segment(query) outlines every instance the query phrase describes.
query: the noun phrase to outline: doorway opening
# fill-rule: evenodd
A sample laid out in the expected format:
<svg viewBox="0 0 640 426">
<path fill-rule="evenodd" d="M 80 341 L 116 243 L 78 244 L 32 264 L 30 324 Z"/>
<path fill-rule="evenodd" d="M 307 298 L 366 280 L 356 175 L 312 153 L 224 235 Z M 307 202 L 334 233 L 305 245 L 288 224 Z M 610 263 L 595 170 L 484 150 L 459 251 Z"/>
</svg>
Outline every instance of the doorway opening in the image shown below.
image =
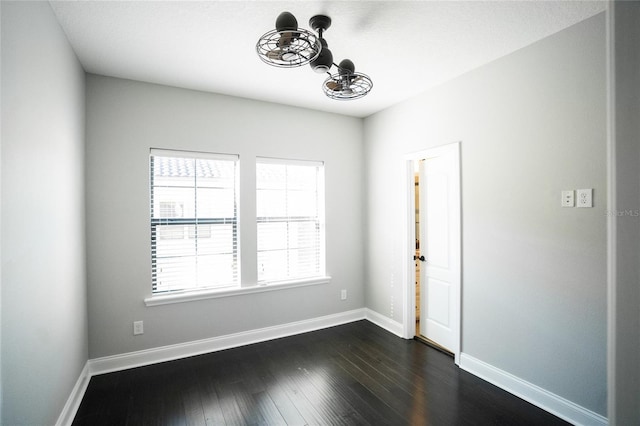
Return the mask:
<svg viewBox="0 0 640 426">
<path fill-rule="evenodd" d="M 459 364 L 460 344 L 461 273 L 460 204 L 460 169 L 459 142 L 408 155 L 406 159 L 407 175 L 407 200 L 406 243 L 407 265 L 404 284 L 405 304 L 404 329 L 406 338 L 415 338 L 454 356 L 455 362 Z"/>
</svg>

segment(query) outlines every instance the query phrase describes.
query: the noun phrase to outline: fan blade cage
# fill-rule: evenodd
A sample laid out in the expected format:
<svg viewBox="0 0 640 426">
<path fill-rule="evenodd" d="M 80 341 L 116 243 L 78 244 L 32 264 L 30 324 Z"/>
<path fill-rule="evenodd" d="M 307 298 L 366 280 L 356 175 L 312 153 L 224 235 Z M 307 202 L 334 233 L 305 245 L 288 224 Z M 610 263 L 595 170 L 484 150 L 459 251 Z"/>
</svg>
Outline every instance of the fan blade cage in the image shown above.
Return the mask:
<svg viewBox="0 0 640 426">
<path fill-rule="evenodd" d="M 258 55 L 263 62 L 273 66 L 287 68 L 303 66 L 309 63 L 319 56 L 322 47 L 320 40 L 317 36 L 310 31 L 298 28 L 297 30 L 285 30 L 281 31 L 273 30 L 266 33 L 257 41 L 256 48 Z"/>
<path fill-rule="evenodd" d="M 372 80 L 365 74 L 354 72 L 347 75 L 334 74 L 325 80 L 322 86 L 325 95 L 332 99 L 341 100 L 351 100 L 360 98 L 366 95 L 372 89 L 373 85 Z"/>
</svg>

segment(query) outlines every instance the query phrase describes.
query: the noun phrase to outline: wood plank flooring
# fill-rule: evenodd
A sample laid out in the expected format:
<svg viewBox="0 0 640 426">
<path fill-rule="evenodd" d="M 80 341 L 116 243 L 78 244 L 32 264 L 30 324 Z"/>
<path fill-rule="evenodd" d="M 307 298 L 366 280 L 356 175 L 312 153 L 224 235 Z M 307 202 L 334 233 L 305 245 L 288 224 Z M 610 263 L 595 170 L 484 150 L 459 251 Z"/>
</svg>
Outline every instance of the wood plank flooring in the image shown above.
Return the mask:
<svg viewBox="0 0 640 426">
<path fill-rule="evenodd" d="M 451 357 L 417 341 L 400 339 L 366 320 L 300 335 L 184 359 L 92 377 L 73 425 L 369 425 L 567 425 L 562 420 L 458 368 Z"/>
</svg>

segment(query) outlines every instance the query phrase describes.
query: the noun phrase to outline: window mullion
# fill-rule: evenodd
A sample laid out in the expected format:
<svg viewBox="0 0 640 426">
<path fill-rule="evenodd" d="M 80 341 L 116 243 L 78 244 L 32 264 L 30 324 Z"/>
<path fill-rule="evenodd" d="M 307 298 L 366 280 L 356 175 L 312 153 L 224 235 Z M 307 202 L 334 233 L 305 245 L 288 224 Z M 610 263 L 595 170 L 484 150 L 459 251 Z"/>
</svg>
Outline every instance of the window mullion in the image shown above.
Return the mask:
<svg viewBox="0 0 640 426">
<path fill-rule="evenodd" d="M 193 159 L 194 175 L 194 183 L 193 187 L 194 195 L 194 240 L 195 260 L 196 285 L 198 288 L 201 284 L 201 280 L 199 272 L 200 257 L 199 254 L 199 247 L 198 230 L 199 228 L 198 217 L 198 159 Z"/>
<path fill-rule="evenodd" d="M 284 184 L 285 198 L 285 211 L 287 219 L 286 226 L 286 259 L 287 277 L 291 277 L 292 273 L 291 268 L 291 258 L 290 235 L 290 217 L 289 194 L 289 166 L 285 166 L 285 180 Z"/>
</svg>

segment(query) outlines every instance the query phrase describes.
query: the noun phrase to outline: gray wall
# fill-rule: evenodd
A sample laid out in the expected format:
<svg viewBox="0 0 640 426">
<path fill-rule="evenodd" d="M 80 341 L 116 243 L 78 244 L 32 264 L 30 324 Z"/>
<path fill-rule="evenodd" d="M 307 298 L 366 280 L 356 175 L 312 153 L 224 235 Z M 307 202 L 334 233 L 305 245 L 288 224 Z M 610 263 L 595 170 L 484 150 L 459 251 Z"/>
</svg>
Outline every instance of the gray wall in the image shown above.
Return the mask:
<svg viewBox="0 0 640 426">
<path fill-rule="evenodd" d="M 404 155 L 438 145 L 461 140 L 463 233 L 462 332 L 462 352 L 554 393 L 602 415 L 606 415 L 606 137 L 605 19 L 603 13 L 454 80 L 429 92 L 365 119 L 365 153 L 368 219 L 366 236 L 366 306 L 395 320 L 402 321 L 402 270 L 411 259 L 402 259 Z M 594 188 L 594 209 L 560 208 L 560 191 L 579 188 Z"/>
<path fill-rule="evenodd" d="M 1 181 L 2 267 L 2 364 L 3 410 L 1 422 L 7 425 L 54 424 L 86 362 L 88 356 L 84 240 L 84 74 L 47 2 L 2 2 L 2 173 Z"/>
<path fill-rule="evenodd" d="M 206 93 L 92 75 L 87 80 L 87 255 L 90 358 L 94 358 L 201 339 L 307 319 L 363 307 L 363 242 L 362 120 L 348 117 Z M 146 307 L 142 299 L 151 295 L 149 208 L 149 147 L 240 154 L 242 282 L 255 285 L 255 156 L 262 156 L 325 161 L 326 181 L 326 225 L 327 271 L 333 281 L 328 284 L 159 306 Z M 132 336 L 133 320 L 143 320 L 145 332 L 139 336 Z M 349 299 L 340 301 L 340 289 L 348 289 Z"/>
<path fill-rule="evenodd" d="M 613 210 L 616 229 L 614 233 L 617 258 L 614 272 L 615 284 L 612 295 L 612 307 L 616 308 L 612 313 L 611 357 L 614 367 L 610 374 L 613 401 L 609 405 L 612 424 L 617 425 L 640 424 L 640 363 L 640 284 L 640 187 L 640 13 L 640 2 L 612 2 L 615 12 L 613 17 L 614 39 L 614 116 L 613 129 L 615 196 L 616 200 Z"/>
</svg>

